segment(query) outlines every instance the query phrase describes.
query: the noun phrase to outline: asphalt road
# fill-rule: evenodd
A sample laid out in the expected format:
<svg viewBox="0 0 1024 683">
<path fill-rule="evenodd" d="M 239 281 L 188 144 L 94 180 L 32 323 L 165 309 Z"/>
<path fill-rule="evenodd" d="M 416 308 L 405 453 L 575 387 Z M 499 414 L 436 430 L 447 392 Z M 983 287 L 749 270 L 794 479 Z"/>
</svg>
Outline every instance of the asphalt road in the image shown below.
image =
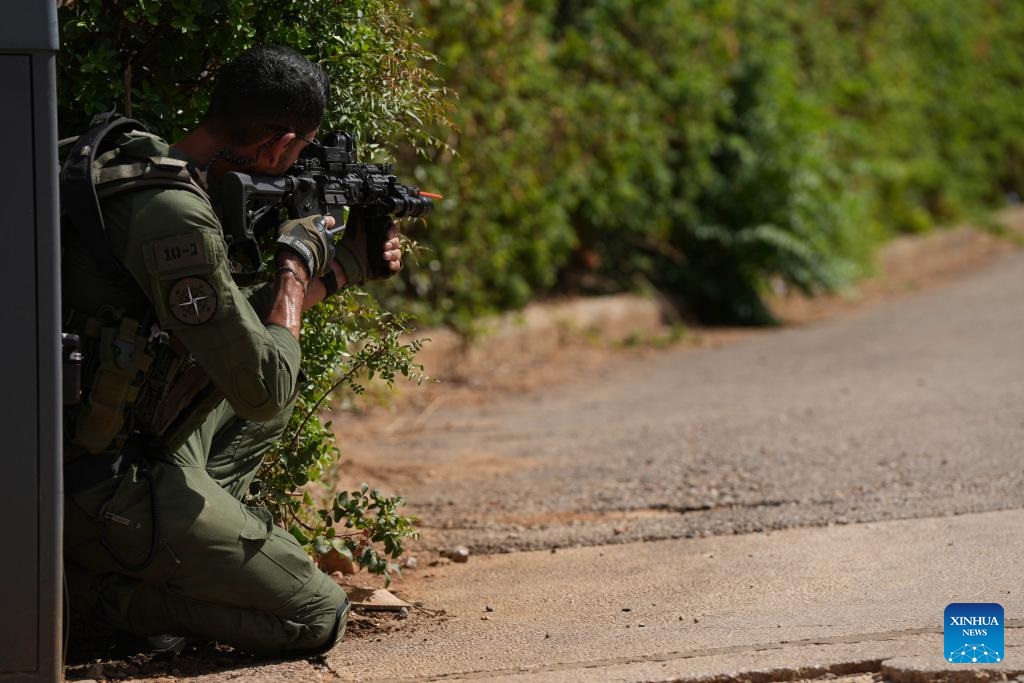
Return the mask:
<svg viewBox="0 0 1024 683">
<path fill-rule="evenodd" d="M 342 444 L 361 477 L 404 494 L 424 526 L 425 544 L 438 548 L 461 542 L 480 553 L 751 532 L 772 529 L 948 515 L 1022 507 L 1024 496 L 1024 255 L 1014 252 L 977 273 L 818 325 L 757 334 L 713 350 L 682 348 L 628 361 L 579 381 L 461 409 L 438 409 L 421 428 Z"/>
</svg>

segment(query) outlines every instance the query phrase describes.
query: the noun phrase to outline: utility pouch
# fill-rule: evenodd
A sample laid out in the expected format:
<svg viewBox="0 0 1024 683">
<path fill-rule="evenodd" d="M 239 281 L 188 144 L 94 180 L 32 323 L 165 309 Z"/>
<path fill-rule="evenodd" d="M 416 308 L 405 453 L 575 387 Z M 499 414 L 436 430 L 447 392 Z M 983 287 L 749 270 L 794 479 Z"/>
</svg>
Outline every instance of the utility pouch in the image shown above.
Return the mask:
<svg viewBox="0 0 1024 683">
<path fill-rule="evenodd" d="M 160 435 L 159 442 L 159 447 L 162 453 L 171 453 L 181 446 L 202 424 L 210 414 L 224 398 L 220 391 L 210 382 L 204 371 L 196 365 L 196 370 L 202 374 L 203 383 L 189 381 L 190 385 L 197 390 L 192 393 L 182 392 L 182 398 L 189 400 L 178 403 L 184 408 L 172 416 L 173 418 Z M 171 416 L 171 411 L 167 411 L 167 415 Z"/>
<path fill-rule="evenodd" d="M 99 327 L 95 347 L 98 357 L 88 394 L 81 406 L 76 420 L 73 443 L 94 454 L 103 452 L 121 435 L 126 435 L 125 422 L 128 409 L 137 396 L 153 357 L 147 350 L 147 338 L 139 334 L 139 323 L 129 318 L 123 318 L 116 327 L 109 326 Z M 87 335 L 97 327 L 98 323 L 90 322 L 87 326 Z"/>
<path fill-rule="evenodd" d="M 155 444 L 164 452 L 174 451 L 197 428 L 222 398 L 213 386 L 206 372 L 175 338 L 161 332 L 164 339 L 157 348 L 153 366 L 132 409 L 133 423 L 139 432 L 156 438 Z"/>
</svg>

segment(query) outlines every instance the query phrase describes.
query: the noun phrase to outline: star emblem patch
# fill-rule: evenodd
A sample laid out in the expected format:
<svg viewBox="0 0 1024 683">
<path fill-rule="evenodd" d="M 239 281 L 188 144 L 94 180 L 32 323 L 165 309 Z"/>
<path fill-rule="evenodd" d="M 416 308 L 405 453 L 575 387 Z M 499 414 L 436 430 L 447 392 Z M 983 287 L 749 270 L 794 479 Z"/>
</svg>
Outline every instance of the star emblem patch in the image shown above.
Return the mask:
<svg viewBox="0 0 1024 683">
<path fill-rule="evenodd" d="M 180 322 L 190 325 L 197 325 L 205 323 L 213 317 L 217 310 L 219 302 L 216 290 L 211 283 L 204 279 L 195 277 L 187 277 L 177 280 L 169 291 L 168 303 L 171 314 Z"/>
</svg>

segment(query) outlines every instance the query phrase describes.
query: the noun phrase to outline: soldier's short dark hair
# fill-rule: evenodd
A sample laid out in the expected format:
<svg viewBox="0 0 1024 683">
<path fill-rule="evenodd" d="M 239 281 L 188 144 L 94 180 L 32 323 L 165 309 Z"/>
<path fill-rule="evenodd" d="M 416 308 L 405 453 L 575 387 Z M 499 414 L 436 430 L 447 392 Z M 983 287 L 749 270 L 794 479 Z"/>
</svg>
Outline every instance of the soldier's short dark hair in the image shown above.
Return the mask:
<svg viewBox="0 0 1024 683">
<path fill-rule="evenodd" d="M 220 70 L 203 123 L 225 141 L 235 145 L 252 144 L 275 132 L 293 131 L 303 136 L 320 125 L 327 102 L 329 87 L 328 80 L 322 69 L 293 50 L 284 46 L 270 45 L 249 49 Z"/>
</svg>

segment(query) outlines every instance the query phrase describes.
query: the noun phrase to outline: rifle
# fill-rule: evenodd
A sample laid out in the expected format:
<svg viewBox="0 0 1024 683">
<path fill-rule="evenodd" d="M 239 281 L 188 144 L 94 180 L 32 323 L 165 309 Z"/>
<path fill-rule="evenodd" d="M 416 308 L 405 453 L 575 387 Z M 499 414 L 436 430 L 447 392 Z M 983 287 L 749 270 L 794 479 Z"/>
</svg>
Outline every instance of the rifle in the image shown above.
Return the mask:
<svg viewBox="0 0 1024 683">
<path fill-rule="evenodd" d="M 225 173 L 222 183 L 221 219 L 235 280 L 241 285 L 253 282 L 264 272 L 264 261 L 259 242 L 266 235 L 273 235 L 283 218 L 298 218 L 316 214 L 333 216 L 338 227 L 331 231 L 332 236 L 341 234 L 351 222 L 359 221 L 366 230 L 370 272 L 384 277 L 390 273 L 388 264 L 383 260 L 382 247 L 391 218 L 424 217 L 431 212 L 434 200 L 441 196 L 398 183 L 391 163 L 377 164 L 356 163 L 355 137 L 345 132 L 333 132 L 326 136 L 322 145 L 308 145 L 294 165 L 281 177 L 253 175 L 237 172 Z"/>
</svg>

